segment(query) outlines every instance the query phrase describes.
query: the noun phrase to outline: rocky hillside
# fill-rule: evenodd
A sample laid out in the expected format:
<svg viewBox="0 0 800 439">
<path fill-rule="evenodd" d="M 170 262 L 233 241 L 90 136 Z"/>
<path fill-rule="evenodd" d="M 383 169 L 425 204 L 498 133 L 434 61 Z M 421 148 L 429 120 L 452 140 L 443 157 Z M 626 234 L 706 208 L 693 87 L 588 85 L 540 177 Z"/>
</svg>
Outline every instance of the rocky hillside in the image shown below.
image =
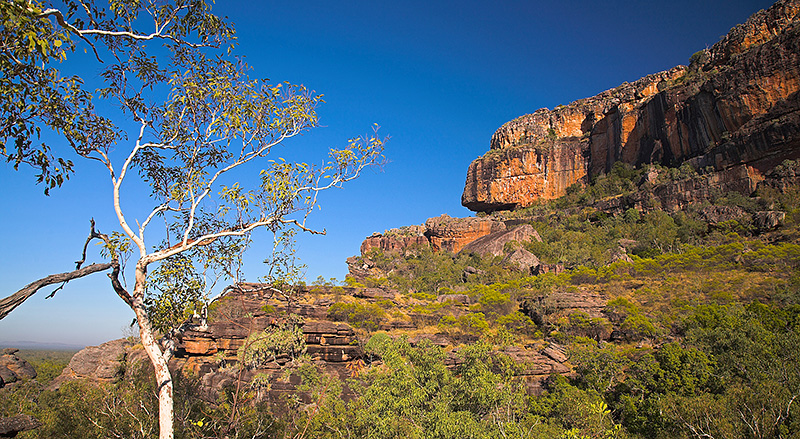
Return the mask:
<svg viewBox="0 0 800 439">
<path fill-rule="evenodd" d="M 199 379 L 203 398 L 214 402 L 223 389 L 243 383 L 250 387 L 255 381 L 264 386 L 260 398 L 278 408 L 285 404 L 287 395 L 296 395 L 308 404 L 310 393 L 298 388 L 300 377 L 294 374 L 301 363 L 297 358 L 301 352 L 320 369 L 345 381 L 381 359 L 366 354 L 363 346 L 369 333 L 383 331 L 395 337 L 405 335 L 413 346 L 425 340 L 439 346 L 451 348 L 457 344 L 458 335 L 439 332 L 435 320 L 424 311 L 431 303 L 389 288 L 327 286 L 297 287 L 287 296 L 279 294 L 265 284 L 240 284 L 231 289 L 212 306 L 208 322 L 191 323 L 181 337 L 177 354 L 170 364 L 172 369 Z M 141 346 L 123 338 L 84 349 L 75 355 L 63 372 L 51 385 L 50 389 L 58 389 L 66 380 L 83 379 L 98 383 L 111 383 L 129 374 L 134 364 L 149 365 Z M 528 347 L 506 347 L 503 352 L 527 367 L 521 372 L 531 392 L 539 392 L 543 381 L 552 373 L 571 374 L 572 370 L 563 347 L 554 342 L 542 341 Z M 280 352 L 255 366 L 238 367 L 243 360 L 242 354 L 254 341 L 253 335 L 280 332 L 292 326 L 298 329 L 297 352 Z M 605 301 L 599 296 L 585 297 L 560 297 L 561 302 L 572 309 L 582 309 L 598 316 Z M 464 294 L 439 297 L 434 303 L 458 315 L 467 314 L 472 300 Z M 450 350 L 445 362 L 452 369 L 459 364 L 457 350 Z M 352 309 L 332 306 L 338 304 L 346 304 L 361 314 L 354 318 Z M 345 397 L 350 393 L 345 387 Z"/>
<path fill-rule="evenodd" d="M 689 67 L 679 66 L 551 110 L 541 109 L 506 123 L 493 134 L 488 154 L 472 162 L 468 170 L 461 204 L 474 211 L 494 211 L 528 206 L 538 201 L 559 198 L 575 183 L 584 185 L 597 176 L 609 172 L 615 163 L 620 161 L 637 167 L 647 163 L 675 167 L 687 162 L 696 169 L 717 174 L 718 184 L 749 196 L 766 173 L 784 160 L 800 157 L 800 5 L 800 0 L 781 0 L 771 7 L 752 16 L 745 24 L 735 27 L 718 43 L 693 55 Z"/>
</svg>

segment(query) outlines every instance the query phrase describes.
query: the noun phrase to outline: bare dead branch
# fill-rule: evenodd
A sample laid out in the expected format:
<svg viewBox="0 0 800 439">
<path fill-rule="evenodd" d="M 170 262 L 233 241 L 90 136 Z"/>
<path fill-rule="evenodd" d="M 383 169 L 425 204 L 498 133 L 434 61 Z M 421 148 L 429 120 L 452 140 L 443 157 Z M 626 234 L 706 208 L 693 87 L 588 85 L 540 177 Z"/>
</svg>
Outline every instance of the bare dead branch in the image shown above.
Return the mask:
<svg viewBox="0 0 800 439">
<path fill-rule="evenodd" d="M 90 233 L 83 247 L 82 258 L 78 261 L 76 261 L 76 270 L 80 269 L 82 264 L 86 261 L 86 253 L 88 245 L 92 239 L 101 237 L 95 231 L 95 222 L 93 218 L 90 221 Z"/>
<path fill-rule="evenodd" d="M 50 275 L 29 284 L 12 295 L 0 300 L 0 319 L 4 318 L 9 313 L 42 288 L 48 285 L 60 283 L 62 284 L 45 298 L 51 298 L 71 280 L 87 276 L 87 275 L 113 268 L 112 273 L 119 274 L 119 264 L 117 256 L 112 253 L 111 262 L 99 264 L 92 264 L 86 267 L 80 268 L 86 259 L 86 253 L 88 245 L 93 239 L 101 239 L 108 244 L 109 240 L 106 235 L 99 233 L 95 230 L 95 222 L 91 218 L 90 225 L 91 223 L 90 233 L 85 242 L 83 247 L 81 260 L 76 261 L 76 269 L 70 272 L 56 274 Z M 121 294 L 120 298 L 126 299 Z"/>
<path fill-rule="evenodd" d="M 111 268 L 115 264 L 109 263 L 93 264 L 74 271 L 51 275 L 33 282 L 27 285 L 23 288 L 10 296 L 0 300 L 0 319 L 2 319 L 17 307 L 43 287 L 53 284 L 66 282 L 70 280 L 82 277 Z"/>
</svg>

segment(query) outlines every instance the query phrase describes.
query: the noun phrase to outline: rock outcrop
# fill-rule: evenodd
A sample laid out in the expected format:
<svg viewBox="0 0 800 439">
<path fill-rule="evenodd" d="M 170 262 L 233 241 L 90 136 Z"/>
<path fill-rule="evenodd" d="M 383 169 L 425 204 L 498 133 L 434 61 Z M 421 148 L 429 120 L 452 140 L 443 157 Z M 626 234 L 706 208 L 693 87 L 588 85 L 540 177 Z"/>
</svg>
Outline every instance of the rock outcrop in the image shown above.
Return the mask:
<svg viewBox="0 0 800 439">
<path fill-rule="evenodd" d="M 373 249 L 377 249 L 384 252 L 396 252 L 404 254 L 420 246 L 425 247 L 429 245 L 429 240 L 425 234 L 426 230 L 424 226 L 409 226 L 401 228 L 391 229 L 383 234 L 375 233 L 363 241 L 360 248 L 361 254 L 366 254 Z"/>
<path fill-rule="evenodd" d="M 453 218 L 444 214 L 438 217 L 428 219 L 424 225 L 408 226 L 389 230 L 381 234 L 375 233 L 363 241 L 360 248 L 362 256 L 374 249 L 378 249 L 384 252 L 395 252 L 405 255 L 420 247 L 429 247 L 436 251 L 459 252 L 463 246 L 483 236 L 506 229 L 506 224 L 487 218 L 468 217 L 464 218 Z"/>
<path fill-rule="evenodd" d="M 0 418 L 0 438 L 11 437 L 16 437 L 17 433 L 35 429 L 42 425 L 42 423 L 30 415 L 19 415 L 10 417 Z"/>
<path fill-rule="evenodd" d="M 551 374 L 558 374 L 572 376 L 572 370 L 564 364 L 567 360 L 567 352 L 563 346 L 553 343 L 547 343 L 542 349 L 528 349 L 517 346 L 508 346 L 499 351 L 517 364 L 524 366 L 518 374 L 526 382 L 527 392 L 532 395 L 540 395 L 544 389 L 543 384 Z M 444 364 L 451 368 L 457 368 L 461 363 L 458 357 L 458 348 L 449 352 Z"/>
<path fill-rule="evenodd" d="M 60 375 L 53 380 L 49 386 L 50 389 L 58 389 L 64 382 L 76 379 L 84 379 L 97 383 L 111 383 L 123 376 L 128 370 L 128 365 L 149 364 L 149 360 L 143 348 L 129 339 L 119 339 L 106 342 L 98 346 L 91 346 L 83 349 L 74 355 Z"/>
<path fill-rule="evenodd" d="M 429 248 L 435 251 L 442 251 L 454 254 L 462 252 L 477 254 L 483 256 L 506 256 L 505 245 L 510 242 L 541 241 L 541 236 L 528 224 L 521 224 L 515 220 L 500 220 L 489 218 L 470 217 L 464 218 L 455 218 L 445 215 L 428 219 L 424 225 L 410 226 L 388 230 L 382 234 L 375 233 L 362 241 L 360 257 L 353 256 L 347 259 L 350 276 L 357 280 L 362 280 L 369 277 L 379 278 L 388 275 L 369 258 L 370 252 L 374 249 L 403 256 L 409 256 L 421 248 Z M 504 260 L 534 274 L 555 270 L 555 268 L 541 264 L 534 255 L 523 250 L 510 257 Z"/>
<path fill-rule="evenodd" d="M 464 246 L 461 250 L 462 252 L 478 254 L 482 256 L 490 255 L 495 256 L 501 256 L 505 254 L 505 245 L 512 242 L 542 241 L 537 231 L 529 224 L 524 224 L 517 227 L 492 233 L 478 238 Z"/>
<path fill-rule="evenodd" d="M 757 189 L 756 180 L 763 182 L 762 178 L 755 169 L 745 165 L 740 165 L 716 172 L 712 172 L 674 180 L 667 178 L 662 182 L 657 170 L 651 169 L 636 191 L 600 200 L 592 204 L 594 208 L 608 214 L 619 214 L 632 207 L 643 212 L 655 210 L 663 210 L 669 212 L 684 210 L 691 205 L 701 204 L 706 201 L 713 201 L 716 196 L 730 192 L 736 192 L 749 195 Z"/>
<path fill-rule="evenodd" d="M 334 301 L 322 299 L 309 302 L 314 296 L 331 296 L 333 287 L 300 287 L 292 293 L 297 300 L 289 301 L 279 297 L 269 288 L 260 284 L 241 284 L 229 291 L 213 305 L 213 318 L 204 324 L 191 324 L 180 336 L 175 356 L 169 364 L 171 370 L 189 373 L 200 378 L 201 397 L 212 401 L 224 387 L 235 384 L 240 379 L 250 384 L 257 375 L 267 380 L 269 390 L 262 392 L 261 397 L 276 404 L 286 401 L 283 397 L 287 392 L 298 393 L 301 399 L 308 400 L 308 395 L 297 391 L 298 378 L 291 374 L 295 363 L 289 354 L 279 354 L 261 366 L 242 370 L 232 367 L 238 360 L 238 351 L 250 334 L 280 326 L 289 314 L 299 315 L 303 319 L 301 326 L 307 353 L 312 361 L 326 371 L 344 379 L 351 376 L 353 361 L 363 357 L 363 351 L 358 343 L 354 329 L 348 323 L 331 321 L 328 317 L 328 310 Z M 97 383 L 107 383 L 123 378 L 131 366 L 138 364 L 149 368 L 149 361 L 141 346 L 126 339 L 119 339 L 83 349 L 75 355 L 59 377 L 55 379 L 49 388 L 56 389 L 67 380 L 84 379 Z M 360 291 L 347 287 L 336 287 L 336 294 L 355 295 Z"/>
<path fill-rule="evenodd" d="M 494 218 L 452 218 L 446 215 L 429 219 L 421 226 L 410 226 L 390 230 L 382 234 L 375 233 L 363 241 L 361 247 L 361 255 L 348 258 L 349 276 L 358 281 L 362 281 L 367 278 L 385 278 L 390 272 L 380 268 L 369 257 L 369 252 L 374 249 L 378 249 L 385 253 L 393 253 L 404 257 L 414 253 L 420 248 L 429 248 L 454 254 L 459 253 L 470 253 L 482 256 L 503 256 L 502 264 L 516 267 L 523 271 L 533 275 L 549 272 L 560 272 L 565 269 L 562 265 L 541 263 L 537 256 L 518 246 L 507 249 L 506 244 L 513 242 L 521 243 L 542 240 L 538 233 L 532 226 L 517 219 L 502 219 L 501 215 Z M 464 274 L 464 280 L 480 271 L 471 266 Z"/>
<path fill-rule="evenodd" d="M 0 353 L 0 388 L 14 383 L 18 381 L 35 378 L 37 374 L 33 366 L 25 360 L 16 356 L 16 353 L 20 350 L 13 348 L 5 348 Z"/>
<path fill-rule="evenodd" d="M 732 189 L 749 195 L 765 174 L 784 160 L 800 158 L 800 17 L 800 0 L 782 0 L 767 10 L 753 15 L 745 24 L 735 27 L 717 44 L 692 56 L 690 67 L 679 66 L 552 110 L 542 109 L 506 123 L 492 136 L 489 153 L 471 163 L 461 203 L 473 211 L 492 211 L 528 206 L 539 200 L 553 199 L 565 194 L 570 185 L 587 183 L 589 178 L 609 171 L 615 162 L 620 161 L 636 166 L 651 163 L 674 167 L 687 162 L 697 169 L 709 169 L 722 174 L 721 181 L 738 180 L 727 174 L 742 176 Z"/>
<path fill-rule="evenodd" d="M 425 224 L 427 236 L 433 249 L 447 251 L 451 253 L 457 253 L 467 244 L 483 236 L 506 229 L 506 224 L 487 218 L 467 217 L 469 218 L 452 218 L 446 215 L 428 219 Z"/>
<path fill-rule="evenodd" d="M 247 384 L 260 383 L 259 398 L 270 403 L 277 411 L 285 403 L 287 394 L 295 395 L 306 404 L 311 402 L 310 394 L 299 389 L 300 379 L 295 373 L 300 362 L 290 354 L 278 353 L 255 367 L 238 368 L 239 351 L 251 334 L 282 327 L 292 315 L 301 316 L 299 323 L 308 359 L 321 370 L 345 380 L 356 376 L 378 358 L 366 355 L 362 348 L 366 333 L 360 332 L 348 323 L 332 320 L 329 311 L 335 300 L 357 300 L 375 303 L 388 300 L 411 315 L 410 310 L 421 302 L 402 298 L 395 292 L 370 288 L 317 286 L 311 287 L 299 286 L 291 292 L 291 301 L 262 284 L 238 284 L 213 303 L 207 322 L 193 322 L 181 333 L 175 355 L 169 364 L 171 370 L 187 373 L 200 379 L 199 397 L 213 401 L 225 387 L 236 385 L 239 380 Z M 124 338 L 85 349 L 77 353 L 50 388 L 57 388 L 67 380 L 84 379 L 97 383 L 105 383 L 124 378 L 138 364 L 150 367 L 141 347 Z M 508 348 L 505 353 L 518 362 L 526 365 L 523 375 L 531 393 L 539 392 L 543 380 L 553 373 L 568 375 L 572 373 L 567 357 L 556 345 L 548 344 L 523 348 Z M 416 323 L 412 320 L 383 321 L 377 326 L 395 338 L 405 334 L 412 345 L 426 342 L 451 347 L 457 344 L 450 334 L 419 331 L 422 319 Z M 439 302 L 454 309 L 470 307 L 471 301 L 466 294 L 442 295 Z M 458 366 L 457 350 L 448 349 L 447 367 Z M 598 306 L 584 299 L 572 300 L 581 310 Z M 343 396 L 348 398 L 354 395 L 345 384 Z"/>
</svg>

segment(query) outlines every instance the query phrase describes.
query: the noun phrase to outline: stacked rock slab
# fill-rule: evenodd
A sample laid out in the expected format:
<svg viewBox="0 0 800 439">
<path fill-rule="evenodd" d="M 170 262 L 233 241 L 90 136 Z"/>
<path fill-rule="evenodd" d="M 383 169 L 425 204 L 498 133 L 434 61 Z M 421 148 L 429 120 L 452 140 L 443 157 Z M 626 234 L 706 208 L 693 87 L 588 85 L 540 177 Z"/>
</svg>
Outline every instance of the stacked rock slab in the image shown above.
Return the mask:
<svg viewBox="0 0 800 439">
<path fill-rule="evenodd" d="M 181 336 L 177 358 L 173 361 L 174 367 L 200 377 L 206 397 L 213 399 L 223 387 L 234 384 L 240 379 L 249 384 L 258 375 L 266 377 L 270 388 L 261 395 L 264 400 L 280 405 L 286 393 L 298 393 L 301 399 L 308 399 L 308 395 L 297 391 L 298 378 L 291 374 L 293 359 L 287 354 L 276 356 L 273 360 L 254 369 L 242 370 L 226 366 L 236 364 L 238 351 L 250 334 L 279 326 L 291 314 L 302 316 L 301 328 L 305 337 L 306 351 L 312 361 L 327 371 L 343 379 L 348 377 L 351 372 L 347 365 L 364 356 L 353 328 L 346 323 L 330 321 L 327 316 L 332 301 L 323 299 L 308 301 L 287 301 L 266 285 L 256 284 L 239 284 L 216 302 L 215 318 L 202 325 L 194 325 Z M 295 298 L 309 299 L 318 294 L 329 293 L 330 287 L 297 287 L 292 293 Z M 337 287 L 345 295 L 355 295 L 355 288 Z"/>
<path fill-rule="evenodd" d="M 674 167 L 688 161 L 697 169 L 708 168 L 725 175 L 719 178 L 723 182 L 745 179 L 723 188 L 749 194 L 765 174 L 784 160 L 800 158 L 800 18 L 800 0 L 782 0 L 733 29 L 717 44 L 694 55 L 690 67 L 679 66 L 552 110 L 542 109 L 506 123 L 492 136 L 489 153 L 472 162 L 468 170 L 461 204 L 474 211 L 493 211 L 528 206 L 539 200 L 553 199 L 565 194 L 567 188 L 576 183 L 585 184 L 591 177 L 605 173 L 619 160 L 634 166 L 651 163 Z"/>
</svg>

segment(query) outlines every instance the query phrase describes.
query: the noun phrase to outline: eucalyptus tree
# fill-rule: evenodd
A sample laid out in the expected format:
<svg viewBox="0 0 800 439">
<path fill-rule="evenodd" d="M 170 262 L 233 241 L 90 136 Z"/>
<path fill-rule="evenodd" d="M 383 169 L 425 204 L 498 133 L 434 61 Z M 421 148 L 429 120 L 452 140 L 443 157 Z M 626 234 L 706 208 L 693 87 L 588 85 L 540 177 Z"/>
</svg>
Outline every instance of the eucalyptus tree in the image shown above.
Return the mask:
<svg viewBox="0 0 800 439">
<path fill-rule="evenodd" d="M 1 3 L 3 15 L 2 80 L 1 154 L 16 164 L 30 164 L 40 170 L 38 179 L 47 189 L 60 185 L 73 169 L 68 154 L 97 163 L 106 171 L 111 193 L 108 203 L 119 225 L 110 235 L 98 232 L 93 221 L 88 241 L 100 239 L 109 262 L 81 268 L 85 255 L 75 271 L 34 282 L 7 307 L 12 308 L 42 286 L 110 268 L 112 290 L 134 311 L 142 344 L 154 367 L 158 390 L 160 438 L 173 437 L 172 378 L 167 363 L 174 351 L 169 331 L 200 302 L 198 292 L 206 286 L 203 272 L 236 277 L 235 268 L 255 229 L 268 229 L 277 234 L 298 231 L 318 233 L 305 225 L 319 193 L 356 178 L 363 169 L 381 160 L 384 140 L 375 133 L 350 139 L 343 148 L 330 150 L 329 160 L 318 166 L 272 158 L 274 147 L 318 124 L 316 108 L 321 98 L 302 86 L 251 79 L 248 65 L 233 55 L 234 29 L 211 12 L 209 3 L 196 0 L 111 0 L 106 8 L 91 1 L 69 1 L 60 9 L 31 0 L 14 0 Z M 50 63 L 70 57 L 73 50 L 83 46 L 96 63 L 103 84 L 96 90 L 88 90 L 81 78 L 65 76 Z M 34 141 L 43 129 L 56 133 L 68 149 Z M 149 197 L 136 199 L 137 192 L 128 190 L 131 178 L 141 180 L 151 187 Z M 96 102 L 115 104 L 114 117 L 99 115 Z M 124 261 L 132 260 L 130 284 L 126 283 Z"/>
</svg>

